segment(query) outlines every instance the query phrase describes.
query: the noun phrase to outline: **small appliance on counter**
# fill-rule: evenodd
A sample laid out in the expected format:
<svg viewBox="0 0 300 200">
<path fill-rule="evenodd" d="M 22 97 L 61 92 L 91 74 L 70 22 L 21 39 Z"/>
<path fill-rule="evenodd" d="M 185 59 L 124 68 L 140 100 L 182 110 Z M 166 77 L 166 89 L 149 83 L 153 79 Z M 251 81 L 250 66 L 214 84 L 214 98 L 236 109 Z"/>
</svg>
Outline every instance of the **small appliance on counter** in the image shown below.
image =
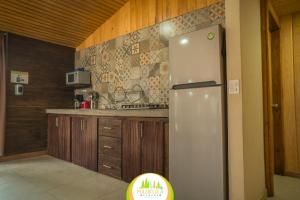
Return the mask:
<svg viewBox="0 0 300 200">
<path fill-rule="evenodd" d="M 74 109 L 80 109 L 81 105 L 81 101 L 82 103 L 84 99 L 83 95 L 75 95 L 74 102 Z"/>
<path fill-rule="evenodd" d="M 83 109 L 90 109 L 91 108 L 90 103 L 90 101 L 84 100 L 85 101 L 81 102 L 80 108 Z"/>
<path fill-rule="evenodd" d="M 99 93 L 95 91 L 91 91 L 90 93 L 89 91 L 89 98 L 91 101 L 91 109 L 98 109 L 99 94 Z"/>
<path fill-rule="evenodd" d="M 78 70 L 77 68 L 75 71 L 67 73 L 66 76 L 66 84 L 67 86 L 82 85 L 90 85 L 91 81 L 90 82 L 91 76 L 89 71 L 82 71 L 82 69 Z"/>
</svg>

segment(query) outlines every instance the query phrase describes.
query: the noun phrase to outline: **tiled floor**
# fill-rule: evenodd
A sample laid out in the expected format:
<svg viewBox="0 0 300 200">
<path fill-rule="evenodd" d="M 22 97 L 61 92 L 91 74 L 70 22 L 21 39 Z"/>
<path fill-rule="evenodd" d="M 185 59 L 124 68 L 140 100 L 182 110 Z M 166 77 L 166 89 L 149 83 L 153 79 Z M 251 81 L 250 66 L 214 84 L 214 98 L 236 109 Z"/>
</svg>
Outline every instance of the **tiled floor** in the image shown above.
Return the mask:
<svg viewBox="0 0 300 200">
<path fill-rule="evenodd" d="M 77 166 L 48 156 L 42 156 L 34 158 L 26 159 L 0 163 L 0 200 L 121 200 L 125 199 L 127 184 L 123 182 Z"/>
<path fill-rule="evenodd" d="M 267 199 L 269 200 L 299 200 L 300 198 L 300 179 L 283 176 L 275 176 L 274 179 L 274 186 L 275 196 L 272 198 Z"/>
</svg>

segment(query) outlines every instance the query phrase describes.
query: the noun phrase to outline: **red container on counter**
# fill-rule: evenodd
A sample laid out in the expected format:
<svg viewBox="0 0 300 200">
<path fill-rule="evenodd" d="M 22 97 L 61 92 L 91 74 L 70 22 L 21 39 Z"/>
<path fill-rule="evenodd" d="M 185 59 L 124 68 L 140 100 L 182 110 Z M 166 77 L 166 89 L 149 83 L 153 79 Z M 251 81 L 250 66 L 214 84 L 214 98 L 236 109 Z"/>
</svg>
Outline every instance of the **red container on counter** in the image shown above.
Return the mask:
<svg viewBox="0 0 300 200">
<path fill-rule="evenodd" d="M 88 101 L 83 101 L 80 106 L 81 109 L 90 109 L 90 102 Z"/>
</svg>

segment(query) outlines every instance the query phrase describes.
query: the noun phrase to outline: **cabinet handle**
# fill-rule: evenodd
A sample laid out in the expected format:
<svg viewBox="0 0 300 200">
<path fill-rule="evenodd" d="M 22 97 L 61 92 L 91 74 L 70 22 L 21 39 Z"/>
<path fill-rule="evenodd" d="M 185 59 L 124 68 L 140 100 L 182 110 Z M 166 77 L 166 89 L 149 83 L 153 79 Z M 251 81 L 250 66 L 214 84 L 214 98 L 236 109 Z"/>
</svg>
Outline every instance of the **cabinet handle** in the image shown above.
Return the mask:
<svg viewBox="0 0 300 200">
<path fill-rule="evenodd" d="M 82 131 L 83 130 L 82 125 L 82 120 L 80 120 L 80 130 Z"/>
<path fill-rule="evenodd" d="M 57 128 L 59 126 L 58 117 L 55 118 L 55 124 Z"/>
<path fill-rule="evenodd" d="M 105 127 L 107 126 L 103 127 L 105 130 L 112 130 L 112 127 Z"/>
<path fill-rule="evenodd" d="M 83 131 L 87 130 L 86 129 L 86 126 L 87 120 L 83 120 Z"/>
<path fill-rule="evenodd" d="M 103 147 L 108 149 L 112 149 L 112 147 L 110 146 L 104 145 Z"/>
<path fill-rule="evenodd" d="M 140 137 L 143 138 L 143 122 L 141 122 L 140 125 Z"/>
<path fill-rule="evenodd" d="M 112 169 L 112 167 L 107 165 L 101 165 L 104 167 L 110 169 Z"/>
</svg>

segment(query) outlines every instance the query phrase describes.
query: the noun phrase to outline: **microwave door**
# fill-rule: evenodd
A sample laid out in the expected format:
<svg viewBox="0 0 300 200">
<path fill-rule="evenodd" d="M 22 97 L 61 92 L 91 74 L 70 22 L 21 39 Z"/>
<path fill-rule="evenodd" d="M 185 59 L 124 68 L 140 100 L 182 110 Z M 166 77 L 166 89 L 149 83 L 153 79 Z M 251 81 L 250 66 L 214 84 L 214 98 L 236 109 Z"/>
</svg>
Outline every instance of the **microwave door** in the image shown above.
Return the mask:
<svg viewBox="0 0 300 200">
<path fill-rule="evenodd" d="M 68 84 L 71 84 L 75 82 L 75 74 L 74 73 L 70 73 L 69 75 L 68 73 Z"/>
</svg>

